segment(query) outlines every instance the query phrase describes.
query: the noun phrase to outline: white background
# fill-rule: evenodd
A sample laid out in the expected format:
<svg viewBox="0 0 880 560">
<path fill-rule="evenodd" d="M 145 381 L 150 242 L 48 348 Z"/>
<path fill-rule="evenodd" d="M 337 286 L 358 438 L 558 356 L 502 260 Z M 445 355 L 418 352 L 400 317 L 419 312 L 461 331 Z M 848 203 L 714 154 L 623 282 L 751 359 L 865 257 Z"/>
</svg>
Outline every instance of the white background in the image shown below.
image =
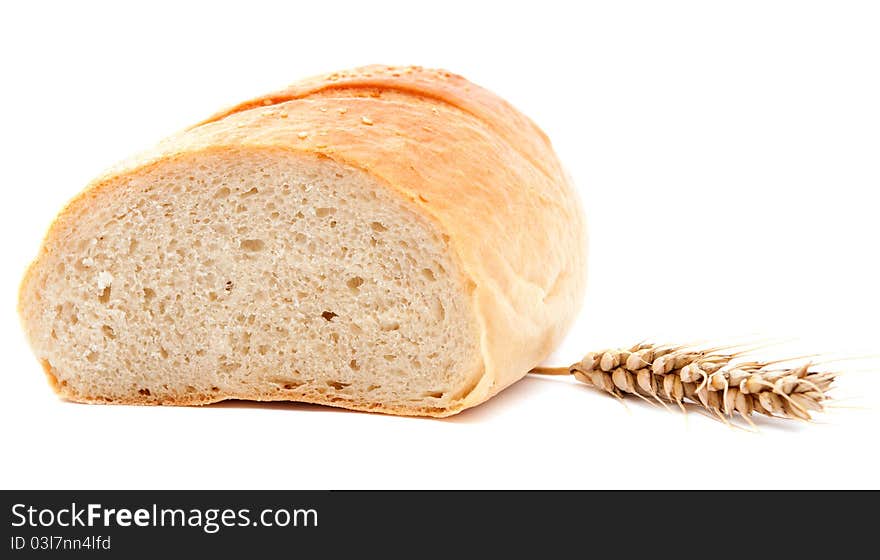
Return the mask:
<svg viewBox="0 0 880 560">
<path fill-rule="evenodd" d="M 116 161 L 225 106 L 310 75 L 370 63 L 437 65 L 462 74 L 507 98 L 546 129 L 581 191 L 590 224 L 590 283 L 581 321 L 551 361 L 565 365 L 587 350 L 652 338 L 670 342 L 733 337 L 798 339 L 772 355 L 800 351 L 858 355 L 880 352 L 878 240 L 880 236 L 880 12 L 873 2 L 457 2 L 313 2 L 169 3 L 5 2 L 0 15 L 3 264 L 0 333 L 3 346 L 0 487 L 175 488 L 509 488 L 880 487 L 878 396 L 878 360 L 837 364 L 850 371 L 839 383 L 840 406 L 814 424 L 763 421 L 756 436 L 691 413 L 689 419 L 635 402 L 628 408 L 588 388 L 557 378 L 527 378 L 487 404 L 447 420 L 406 419 L 293 404 L 223 404 L 200 409 L 87 406 L 62 402 L 52 394 L 20 331 L 15 311 L 16 287 L 53 215 L 91 178 Z"/>
</svg>

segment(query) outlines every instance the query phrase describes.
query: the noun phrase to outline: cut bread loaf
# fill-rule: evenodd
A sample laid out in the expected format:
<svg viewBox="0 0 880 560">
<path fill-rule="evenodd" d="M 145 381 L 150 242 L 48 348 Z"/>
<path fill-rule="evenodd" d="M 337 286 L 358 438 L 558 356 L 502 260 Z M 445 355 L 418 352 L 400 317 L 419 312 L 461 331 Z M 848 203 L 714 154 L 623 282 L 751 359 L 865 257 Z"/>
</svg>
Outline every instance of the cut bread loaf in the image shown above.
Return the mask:
<svg viewBox="0 0 880 560">
<path fill-rule="evenodd" d="M 446 416 L 485 401 L 539 363 L 561 339 L 578 309 L 585 275 L 585 232 L 579 203 L 546 137 L 534 124 L 498 97 L 449 72 L 377 66 L 305 80 L 284 90 L 234 107 L 174 136 L 96 180 L 66 206 L 52 226 L 22 284 L 19 306 L 25 331 L 55 390 L 70 400 L 86 402 L 193 405 L 232 399 L 299 401 L 398 414 Z"/>
</svg>

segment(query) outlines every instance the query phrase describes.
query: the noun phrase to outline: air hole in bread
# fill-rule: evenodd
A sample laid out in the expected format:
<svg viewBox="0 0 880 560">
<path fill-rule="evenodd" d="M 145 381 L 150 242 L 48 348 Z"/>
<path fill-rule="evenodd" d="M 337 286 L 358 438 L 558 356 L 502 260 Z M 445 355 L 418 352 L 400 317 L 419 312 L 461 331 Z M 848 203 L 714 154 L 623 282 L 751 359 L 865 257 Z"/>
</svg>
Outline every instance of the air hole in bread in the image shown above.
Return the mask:
<svg viewBox="0 0 880 560">
<path fill-rule="evenodd" d="M 356 276 L 347 280 L 346 284 L 348 288 L 355 292 L 359 291 L 360 286 L 364 284 L 364 279 L 358 276 Z"/>
<path fill-rule="evenodd" d="M 116 335 L 114 329 L 108 325 L 107 326 L 106 324 L 102 326 L 102 331 L 105 337 L 111 339 L 115 339 Z"/>
<path fill-rule="evenodd" d="M 356 359 L 352 359 L 351 361 L 350 359 L 349 365 L 350 369 L 354 370 L 356 371 L 360 369 L 360 365 Z"/>
<path fill-rule="evenodd" d="M 141 388 L 143 389 L 139 389 L 138 392 L 139 394 L 145 396 L 149 396 L 151 395 L 151 391 L 150 390 L 146 388 Z"/>
<path fill-rule="evenodd" d="M 211 229 L 215 232 L 220 235 L 227 235 L 231 233 L 231 229 L 228 224 L 224 223 L 211 223 Z"/>
<path fill-rule="evenodd" d="M 265 246 L 265 242 L 260 239 L 245 239 L 240 242 L 240 246 L 243 250 L 248 251 L 255 252 L 264 250 Z"/>
<path fill-rule="evenodd" d="M 241 367 L 241 364 L 237 362 L 221 362 L 218 370 L 224 373 L 229 373 L 233 372 L 237 370 Z"/>
<path fill-rule="evenodd" d="M 323 218 L 336 212 L 336 208 L 330 207 L 320 207 L 315 209 L 315 216 L 319 218 Z"/>
<path fill-rule="evenodd" d="M 345 383 L 337 381 L 327 381 L 327 385 L 337 390 L 341 390 L 351 385 L 351 383 Z"/>
<path fill-rule="evenodd" d="M 440 300 L 434 300 L 432 306 L 434 318 L 438 321 L 443 321 L 446 315 L 445 308 Z"/>
<path fill-rule="evenodd" d="M 240 198 L 244 198 L 252 196 L 258 194 L 259 190 L 255 187 L 254 187 L 249 190 L 245 192 L 243 192 L 240 196 Z"/>
<path fill-rule="evenodd" d="M 370 224 L 373 231 L 379 232 L 383 232 L 387 231 L 387 229 L 382 223 L 375 221 Z"/>
<path fill-rule="evenodd" d="M 98 298 L 102 304 L 106 304 L 109 302 L 111 293 L 111 286 L 105 286 L 101 291 Z"/>
<path fill-rule="evenodd" d="M 321 315 L 324 319 L 325 320 L 329 322 L 333 320 L 334 318 L 338 316 L 337 314 L 329 311 L 325 311 L 321 313 Z"/>
</svg>

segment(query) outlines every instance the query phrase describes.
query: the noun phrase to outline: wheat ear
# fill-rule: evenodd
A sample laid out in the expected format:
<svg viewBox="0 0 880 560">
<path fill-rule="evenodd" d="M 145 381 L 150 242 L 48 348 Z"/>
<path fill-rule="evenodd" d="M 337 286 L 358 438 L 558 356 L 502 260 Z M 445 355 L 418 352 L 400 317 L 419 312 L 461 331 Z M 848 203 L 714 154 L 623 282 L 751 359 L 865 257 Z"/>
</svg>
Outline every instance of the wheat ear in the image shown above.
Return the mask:
<svg viewBox="0 0 880 560">
<path fill-rule="evenodd" d="M 662 404 L 674 403 L 683 409 L 686 402 L 695 403 L 724 421 L 738 413 L 749 422 L 752 412 L 769 416 L 809 420 L 811 412 L 823 411 L 828 391 L 837 375 L 832 372 L 811 370 L 812 364 L 807 363 L 797 367 L 782 367 L 778 365 L 794 360 L 766 361 L 747 359 L 747 351 L 734 352 L 732 348 L 715 348 L 701 349 L 692 347 L 639 343 L 627 349 L 613 349 L 589 353 L 580 361 L 567 368 L 534 368 L 531 373 L 554 375 L 572 374 L 577 379 L 620 398 L 630 394 Z"/>
</svg>

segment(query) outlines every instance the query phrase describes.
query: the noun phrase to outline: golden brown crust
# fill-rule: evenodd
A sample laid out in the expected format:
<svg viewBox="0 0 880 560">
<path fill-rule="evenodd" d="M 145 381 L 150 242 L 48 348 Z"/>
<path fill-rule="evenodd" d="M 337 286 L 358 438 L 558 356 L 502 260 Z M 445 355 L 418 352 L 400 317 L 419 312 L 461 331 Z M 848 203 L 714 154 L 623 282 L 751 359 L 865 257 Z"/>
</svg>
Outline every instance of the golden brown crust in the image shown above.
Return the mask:
<svg viewBox="0 0 880 560">
<path fill-rule="evenodd" d="M 337 397 L 308 395 L 295 393 L 278 395 L 252 394 L 236 397 L 215 398 L 208 395 L 198 395 L 191 397 L 161 400 L 144 397 L 125 399 L 111 399 L 99 396 L 87 396 L 75 394 L 68 390 L 52 388 L 67 401 L 86 404 L 109 404 L 139 406 L 204 406 L 229 401 L 242 400 L 260 402 L 293 402 L 319 405 L 358 411 L 408 416 L 422 416 L 442 418 L 457 414 L 463 407 L 440 408 L 423 406 L 395 406 L 382 403 L 368 403 L 348 400 Z"/>
<path fill-rule="evenodd" d="M 445 416 L 483 401 L 518 379 L 549 354 L 561 339 L 579 308 L 585 273 L 585 227 L 577 198 L 546 138 L 532 122 L 498 97 L 449 72 L 374 66 L 302 81 L 282 91 L 243 103 L 164 141 L 159 146 L 107 174 L 71 202 L 53 226 L 46 240 L 68 228 L 120 174 L 143 172 L 146 168 L 179 155 L 223 148 L 287 150 L 313 154 L 362 169 L 417 206 L 447 236 L 472 287 L 472 296 L 482 333 L 483 370 L 477 372 L 461 401 L 451 408 L 431 411 L 423 407 L 390 408 L 380 404 L 341 403 L 318 397 L 297 396 L 294 400 L 399 414 Z M 75 400 L 93 401 L 92 397 L 67 396 Z M 172 404 L 197 404 L 190 399 Z"/>
<path fill-rule="evenodd" d="M 532 121 L 498 96 L 456 74 L 444 70 L 423 68 L 418 66 L 395 66 L 372 65 L 354 69 L 316 76 L 301 80 L 281 90 L 246 101 L 213 115 L 196 126 L 216 121 L 238 112 L 275 105 L 288 101 L 319 95 L 342 98 L 364 95 L 376 99 L 391 91 L 452 106 L 480 119 L 490 128 L 509 142 L 514 149 L 520 150 L 535 164 L 550 172 L 559 172 L 559 166 L 555 157 L 547 158 L 547 150 L 550 146 L 549 139 Z"/>
</svg>

